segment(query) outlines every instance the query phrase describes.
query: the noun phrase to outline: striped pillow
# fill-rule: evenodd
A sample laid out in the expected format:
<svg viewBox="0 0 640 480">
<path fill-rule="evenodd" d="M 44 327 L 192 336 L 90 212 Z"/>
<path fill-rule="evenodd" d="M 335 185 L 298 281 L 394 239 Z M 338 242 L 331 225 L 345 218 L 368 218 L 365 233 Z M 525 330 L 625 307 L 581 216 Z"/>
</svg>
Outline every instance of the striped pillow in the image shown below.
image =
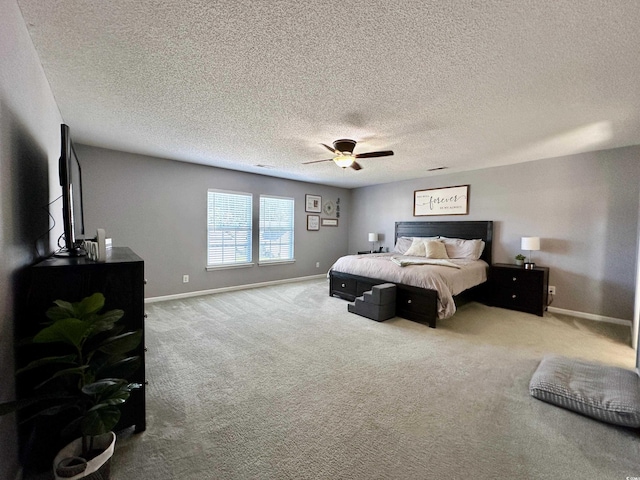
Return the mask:
<svg viewBox="0 0 640 480">
<path fill-rule="evenodd" d="M 640 378 L 635 371 L 578 360 L 555 355 L 548 355 L 543 358 L 530 382 L 530 395 L 544 401 L 608 423 L 636 428 L 640 427 Z"/>
</svg>

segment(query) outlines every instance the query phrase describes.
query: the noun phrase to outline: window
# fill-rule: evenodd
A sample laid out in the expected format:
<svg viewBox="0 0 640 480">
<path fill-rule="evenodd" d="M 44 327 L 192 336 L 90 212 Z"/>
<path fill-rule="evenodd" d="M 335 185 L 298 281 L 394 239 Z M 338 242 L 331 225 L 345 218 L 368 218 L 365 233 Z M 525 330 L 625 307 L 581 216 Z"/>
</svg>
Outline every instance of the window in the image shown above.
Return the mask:
<svg viewBox="0 0 640 480">
<path fill-rule="evenodd" d="M 213 190 L 208 190 L 207 209 L 207 267 L 235 266 L 250 265 L 252 260 L 252 194 Z"/>
<path fill-rule="evenodd" d="M 259 261 L 264 263 L 273 262 L 294 261 L 294 198 L 277 197 L 260 195 L 259 245 Z"/>
</svg>

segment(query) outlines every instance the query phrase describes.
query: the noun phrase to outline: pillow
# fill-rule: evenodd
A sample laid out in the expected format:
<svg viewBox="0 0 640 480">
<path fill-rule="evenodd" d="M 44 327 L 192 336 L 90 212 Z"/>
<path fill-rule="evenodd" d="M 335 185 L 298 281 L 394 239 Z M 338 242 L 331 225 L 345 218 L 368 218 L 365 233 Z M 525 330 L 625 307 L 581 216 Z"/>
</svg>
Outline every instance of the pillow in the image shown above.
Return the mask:
<svg viewBox="0 0 640 480">
<path fill-rule="evenodd" d="M 478 260 L 483 252 L 485 246 L 485 242 L 479 239 L 470 240 L 462 239 L 441 237 L 441 239 L 444 243 L 446 248 L 448 257 L 458 259 L 467 259 Z"/>
<path fill-rule="evenodd" d="M 419 238 L 413 238 L 410 248 L 403 254 L 409 256 L 420 256 L 424 257 L 426 254 L 424 243 L 425 243 L 423 239 Z"/>
<path fill-rule="evenodd" d="M 396 241 L 395 248 L 394 246 L 394 251 L 395 253 L 404 254 L 411 247 L 412 243 L 412 238 L 410 237 L 399 237 Z"/>
<path fill-rule="evenodd" d="M 543 358 L 531 380 L 529 388 L 532 396 L 541 400 L 591 417 L 609 423 L 635 428 L 640 427 L 640 378 L 635 371 L 583 361 L 555 355 L 548 355 Z"/>
<path fill-rule="evenodd" d="M 425 250 L 425 254 L 426 258 L 435 259 L 449 259 L 446 249 L 445 244 L 439 241 L 424 241 Z"/>
<path fill-rule="evenodd" d="M 430 241 L 437 240 L 439 237 L 400 237 L 403 238 L 411 238 L 412 242 L 410 246 L 403 254 L 413 256 L 425 256 L 426 254 L 423 243 L 426 241 Z"/>
</svg>

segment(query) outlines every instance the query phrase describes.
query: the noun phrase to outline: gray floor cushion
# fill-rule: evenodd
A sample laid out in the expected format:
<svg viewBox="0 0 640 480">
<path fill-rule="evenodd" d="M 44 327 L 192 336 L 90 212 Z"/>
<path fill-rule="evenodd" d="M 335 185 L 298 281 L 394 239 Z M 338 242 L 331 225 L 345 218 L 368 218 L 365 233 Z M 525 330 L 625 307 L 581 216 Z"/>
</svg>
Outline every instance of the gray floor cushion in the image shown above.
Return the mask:
<svg viewBox="0 0 640 480">
<path fill-rule="evenodd" d="M 640 427 L 640 379 L 635 371 L 578 360 L 555 355 L 549 355 L 544 357 L 530 381 L 530 392 L 533 397 L 558 406 L 569 409 L 608 423 L 630 427 Z"/>
</svg>

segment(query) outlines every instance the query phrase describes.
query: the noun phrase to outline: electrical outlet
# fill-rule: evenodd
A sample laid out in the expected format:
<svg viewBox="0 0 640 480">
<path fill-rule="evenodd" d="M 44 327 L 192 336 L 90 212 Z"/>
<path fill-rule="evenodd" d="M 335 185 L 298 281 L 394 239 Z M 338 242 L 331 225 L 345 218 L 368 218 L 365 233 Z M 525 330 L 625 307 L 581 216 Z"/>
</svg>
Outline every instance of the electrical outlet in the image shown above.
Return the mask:
<svg viewBox="0 0 640 480">
<path fill-rule="evenodd" d="M 557 294 L 556 293 L 556 287 L 554 286 L 549 286 L 548 289 L 548 294 L 553 295 Z"/>
<path fill-rule="evenodd" d="M 316 262 L 316 268 L 319 268 L 320 266 L 320 262 Z"/>
<path fill-rule="evenodd" d="M 188 283 L 189 281 L 189 275 L 183 275 L 183 283 Z"/>
</svg>

